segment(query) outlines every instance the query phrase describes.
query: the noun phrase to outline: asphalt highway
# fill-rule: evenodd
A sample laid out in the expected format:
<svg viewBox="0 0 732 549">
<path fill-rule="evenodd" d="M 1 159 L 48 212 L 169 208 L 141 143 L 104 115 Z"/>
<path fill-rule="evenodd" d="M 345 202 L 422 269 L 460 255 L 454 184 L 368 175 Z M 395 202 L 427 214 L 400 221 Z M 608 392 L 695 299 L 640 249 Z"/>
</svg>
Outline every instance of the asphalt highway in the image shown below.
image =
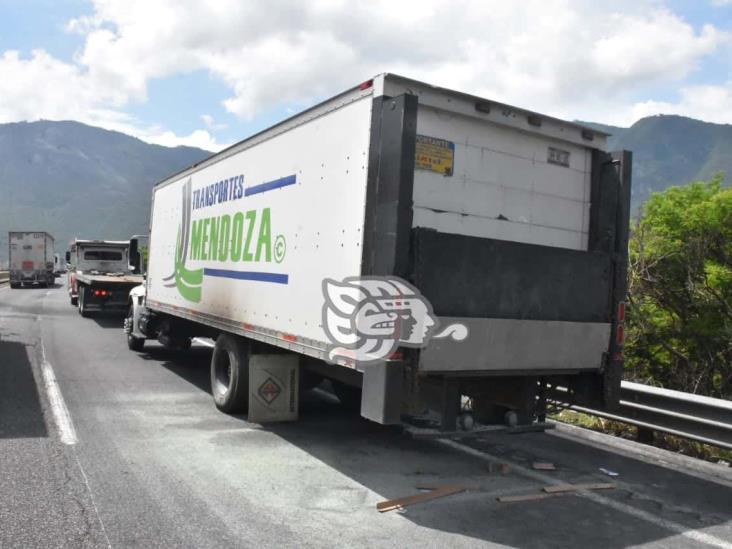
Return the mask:
<svg viewBox="0 0 732 549">
<path fill-rule="evenodd" d="M 396 428 L 376 425 L 344 410 L 324 388 L 310 392 L 302 402 L 299 422 L 262 425 L 248 423 L 246 416 L 227 416 L 215 410 L 210 393 L 209 372 L 210 348 L 200 342 L 187 352 L 170 352 L 151 342 L 138 354 L 127 349 L 119 317 L 81 318 L 69 302 L 64 287 L 11 290 L 0 285 L 0 548 L 69 547 L 500 547 L 732 547 L 732 475 L 726 466 L 707 464 L 636 444 L 559 427 L 555 432 L 512 435 L 497 431 L 462 440 L 415 440 Z M 417 484 L 462 484 L 474 489 L 396 511 L 377 513 L 376 502 L 418 493 Z M 534 494 L 550 484 L 614 482 L 617 487 L 514 503 L 499 503 L 498 495 Z M 531 466 L 536 460 L 554 463 L 558 471 L 536 471 Z M 511 470 L 502 474 L 494 463 L 507 463 Z M 620 473 L 610 479 L 599 468 Z"/>
</svg>

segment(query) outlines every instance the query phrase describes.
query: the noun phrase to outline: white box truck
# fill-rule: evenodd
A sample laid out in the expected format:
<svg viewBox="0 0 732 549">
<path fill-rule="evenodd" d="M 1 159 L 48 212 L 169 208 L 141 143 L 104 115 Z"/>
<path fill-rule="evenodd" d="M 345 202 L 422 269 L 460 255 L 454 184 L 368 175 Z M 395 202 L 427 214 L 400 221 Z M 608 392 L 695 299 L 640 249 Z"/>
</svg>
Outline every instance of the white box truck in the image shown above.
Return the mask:
<svg viewBox="0 0 732 549">
<path fill-rule="evenodd" d="M 10 231 L 9 236 L 9 273 L 10 287 L 14 289 L 26 285 L 39 285 L 43 287 L 51 286 L 55 283 L 54 266 L 54 238 L 50 234 L 40 231 Z"/>
<path fill-rule="evenodd" d="M 247 387 L 249 357 L 255 354 L 298 353 L 301 385 L 310 374 L 328 378 L 343 402 L 358 405 L 363 416 L 386 425 L 430 409 L 440 414 L 443 429 L 453 429 L 468 397 L 479 420 L 491 422 L 505 415 L 526 424 L 546 413 L 546 395 L 559 384 L 573 402 L 610 407 L 617 403 L 621 372 L 629 210 L 631 153 L 606 153 L 606 133 L 515 107 L 385 73 L 286 120 L 159 182 L 153 189 L 146 285 L 132 291 L 126 329 L 130 349 L 141 350 L 146 339 L 155 338 L 170 346 L 185 346 L 192 336 L 216 338 L 210 373 L 215 404 L 224 412 L 246 411 L 250 395 L 262 388 L 269 399 L 277 387 Z"/>
</svg>

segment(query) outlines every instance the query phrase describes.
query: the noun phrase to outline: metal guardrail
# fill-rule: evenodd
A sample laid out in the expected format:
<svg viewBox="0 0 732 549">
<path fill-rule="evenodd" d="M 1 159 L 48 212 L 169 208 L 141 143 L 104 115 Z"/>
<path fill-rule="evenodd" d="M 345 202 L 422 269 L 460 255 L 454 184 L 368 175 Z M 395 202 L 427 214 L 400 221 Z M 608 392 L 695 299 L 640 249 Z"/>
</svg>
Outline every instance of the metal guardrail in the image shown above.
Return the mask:
<svg viewBox="0 0 732 549">
<path fill-rule="evenodd" d="M 9 272 L 7 271 L 0 271 L 0 284 L 2 284 L 8 282 L 9 278 Z"/>
<path fill-rule="evenodd" d="M 571 405 L 572 410 L 634 425 L 643 430 L 658 431 L 727 449 L 732 449 L 732 402 L 683 392 L 659 388 L 631 382 L 623 381 L 621 387 L 620 405 L 619 410 L 611 412 Z"/>
</svg>

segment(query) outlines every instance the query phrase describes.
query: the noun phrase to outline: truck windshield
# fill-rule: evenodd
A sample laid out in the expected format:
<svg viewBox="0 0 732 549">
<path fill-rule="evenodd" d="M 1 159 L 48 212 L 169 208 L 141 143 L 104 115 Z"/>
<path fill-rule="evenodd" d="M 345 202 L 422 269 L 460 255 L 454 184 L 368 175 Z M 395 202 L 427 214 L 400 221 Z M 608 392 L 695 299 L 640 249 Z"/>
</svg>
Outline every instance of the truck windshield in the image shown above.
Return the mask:
<svg viewBox="0 0 732 549">
<path fill-rule="evenodd" d="M 112 251 L 93 250 L 89 251 L 84 251 L 84 259 L 87 260 L 118 261 L 122 260 L 122 253 L 118 251 Z"/>
</svg>

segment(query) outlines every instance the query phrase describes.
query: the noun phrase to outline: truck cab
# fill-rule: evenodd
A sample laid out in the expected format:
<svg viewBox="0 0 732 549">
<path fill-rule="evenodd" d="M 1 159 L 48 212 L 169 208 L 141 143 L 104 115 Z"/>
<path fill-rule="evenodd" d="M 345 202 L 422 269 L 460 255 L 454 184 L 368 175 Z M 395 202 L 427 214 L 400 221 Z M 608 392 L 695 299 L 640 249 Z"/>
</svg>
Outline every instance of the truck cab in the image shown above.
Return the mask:
<svg viewBox="0 0 732 549">
<path fill-rule="evenodd" d="M 67 271 L 67 288 L 71 305 L 78 306 L 79 282 L 79 276 L 87 275 L 91 276 L 100 275 L 123 275 L 129 273 L 128 262 L 129 241 L 87 240 L 76 239 L 66 253 Z"/>
</svg>

